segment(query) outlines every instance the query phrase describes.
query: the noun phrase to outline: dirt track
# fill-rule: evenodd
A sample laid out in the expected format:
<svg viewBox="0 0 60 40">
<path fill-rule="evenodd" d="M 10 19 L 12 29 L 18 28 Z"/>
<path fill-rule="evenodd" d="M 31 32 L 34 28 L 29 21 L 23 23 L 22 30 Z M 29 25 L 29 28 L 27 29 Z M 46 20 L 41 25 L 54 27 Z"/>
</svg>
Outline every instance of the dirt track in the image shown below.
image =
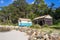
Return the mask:
<svg viewBox="0 0 60 40">
<path fill-rule="evenodd" d="M 0 32 L 0 40 L 28 40 L 28 36 L 23 32 L 18 31 L 14 30 L 13 30 L 9 32 Z"/>
</svg>

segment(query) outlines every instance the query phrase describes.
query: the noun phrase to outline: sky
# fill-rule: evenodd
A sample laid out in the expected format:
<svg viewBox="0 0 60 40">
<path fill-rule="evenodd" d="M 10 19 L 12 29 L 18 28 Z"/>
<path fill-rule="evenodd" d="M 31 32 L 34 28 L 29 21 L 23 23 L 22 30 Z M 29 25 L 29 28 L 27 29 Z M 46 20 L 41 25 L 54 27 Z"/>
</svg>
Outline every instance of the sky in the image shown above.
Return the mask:
<svg viewBox="0 0 60 40">
<path fill-rule="evenodd" d="M 53 7 L 59 7 L 60 5 L 60 0 L 44 0 L 47 5 L 50 6 L 52 2 L 53 3 L 56 5 Z M 0 0 L 0 7 L 7 6 L 10 4 L 12 4 L 14 0 Z M 28 4 L 33 4 L 34 2 L 34 0 L 26 0 L 26 2 L 30 3 Z"/>
<path fill-rule="evenodd" d="M 0 0 L 0 7 L 3 6 L 7 6 L 12 3 L 13 3 L 13 0 Z"/>
</svg>

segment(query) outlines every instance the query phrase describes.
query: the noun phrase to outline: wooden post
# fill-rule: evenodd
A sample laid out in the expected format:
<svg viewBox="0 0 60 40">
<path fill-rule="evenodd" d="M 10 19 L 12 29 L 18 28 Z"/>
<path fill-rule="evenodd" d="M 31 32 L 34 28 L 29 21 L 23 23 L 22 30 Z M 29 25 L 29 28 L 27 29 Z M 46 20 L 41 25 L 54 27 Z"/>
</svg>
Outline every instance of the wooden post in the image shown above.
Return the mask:
<svg viewBox="0 0 60 40">
<path fill-rule="evenodd" d="M 37 19 L 37 23 L 38 25 L 38 21 Z"/>
</svg>

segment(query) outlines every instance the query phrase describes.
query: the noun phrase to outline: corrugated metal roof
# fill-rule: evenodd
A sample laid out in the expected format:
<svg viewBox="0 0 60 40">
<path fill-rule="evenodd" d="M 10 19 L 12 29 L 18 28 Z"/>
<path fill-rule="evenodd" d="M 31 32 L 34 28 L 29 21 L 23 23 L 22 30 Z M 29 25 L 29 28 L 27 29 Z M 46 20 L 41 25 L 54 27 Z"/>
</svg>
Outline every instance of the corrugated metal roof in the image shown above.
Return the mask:
<svg viewBox="0 0 60 40">
<path fill-rule="evenodd" d="M 53 18 L 49 15 L 45 15 L 45 18 Z"/>
<path fill-rule="evenodd" d="M 26 21 L 31 21 L 31 19 L 21 18 L 19 18 L 19 20 Z"/>
<path fill-rule="evenodd" d="M 52 19 L 53 18 L 49 15 L 43 15 L 45 16 L 40 16 L 36 18 L 34 18 L 34 20 L 44 18 L 48 18 Z"/>
</svg>

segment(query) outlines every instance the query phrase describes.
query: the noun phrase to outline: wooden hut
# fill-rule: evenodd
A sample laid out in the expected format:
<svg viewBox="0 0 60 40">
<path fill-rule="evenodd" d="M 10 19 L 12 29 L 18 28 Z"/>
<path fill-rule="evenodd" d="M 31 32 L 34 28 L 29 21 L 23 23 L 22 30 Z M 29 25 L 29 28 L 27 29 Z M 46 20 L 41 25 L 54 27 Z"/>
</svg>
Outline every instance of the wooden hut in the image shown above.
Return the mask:
<svg viewBox="0 0 60 40">
<path fill-rule="evenodd" d="M 50 25 L 54 24 L 52 22 L 52 17 L 49 15 L 43 15 L 45 16 L 41 16 L 36 18 L 35 17 L 33 21 L 35 24 L 44 25 L 45 24 Z"/>
<path fill-rule="evenodd" d="M 19 18 L 18 23 L 18 24 L 20 27 L 24 26 L 22 27 L 27 26 L 31 26 L 32 25 L 32 21 L 29 19 L 23 18 Z"/>
</svg>

